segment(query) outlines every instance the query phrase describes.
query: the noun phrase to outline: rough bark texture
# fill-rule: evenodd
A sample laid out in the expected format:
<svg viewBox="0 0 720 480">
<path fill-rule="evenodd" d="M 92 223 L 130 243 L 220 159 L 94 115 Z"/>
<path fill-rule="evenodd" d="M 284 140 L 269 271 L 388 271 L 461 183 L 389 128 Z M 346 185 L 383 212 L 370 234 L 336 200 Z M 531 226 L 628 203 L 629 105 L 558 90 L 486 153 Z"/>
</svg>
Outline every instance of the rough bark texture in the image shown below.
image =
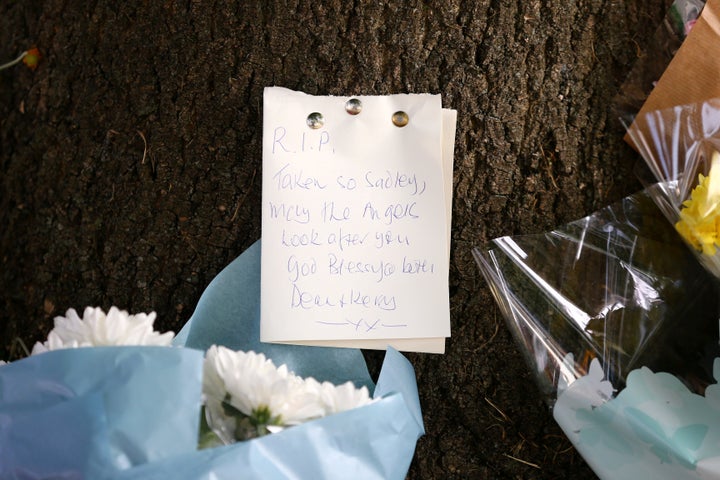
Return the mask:
<svg viewBox="0 0 720 480">
<path fill-rule="evenodd" d="M 117 305 L 134 312 L 157 310 L 159 330 L 178 329 L 187 320 L 205 286 L 227 264 L 260 236 L 262 95 L 264 86 L 277 85 L 316 94 L 441 93 L 444 106 L 458 110 L 450 283 L 453 334 L 445 356 L 408 354 L 416 369 L 427 433 L 419 442 L 409 478 L 590 478 L 592 473 L 555 424 L 471 256 L 471 249 L 499 235 L 541 232 L 585 215 L 640 188 L 631 171 L 635 162 L 609 109 L 615 93 L 662 19 L 670 1 L 550 0 L 385 2 L 368 1 L 127 1 L 28 0 L 0 3 L 0 58 L 7 59 L 36 44 L 45 56 L 35 72 L 21 65 L 0 73 L 0 358 L 17 357 L 16 336 L 29 345 L 45 337 L 55 316 L 72 307 Z M 371 365 L 379 363 L 378 353 L 368 353 Z"/>
</svg>

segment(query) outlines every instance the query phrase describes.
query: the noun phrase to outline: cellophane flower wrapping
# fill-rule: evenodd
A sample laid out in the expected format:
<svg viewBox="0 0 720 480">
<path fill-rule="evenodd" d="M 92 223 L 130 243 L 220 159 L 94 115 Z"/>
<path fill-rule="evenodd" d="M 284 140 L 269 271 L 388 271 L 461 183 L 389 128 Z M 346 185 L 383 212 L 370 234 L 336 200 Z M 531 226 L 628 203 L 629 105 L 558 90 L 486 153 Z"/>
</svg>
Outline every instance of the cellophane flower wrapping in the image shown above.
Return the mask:
<svg viewBox="0 0 720 480">
<path fill-rule="evenodd" d="M 0 479 L 75 478 L 109 479 L 338 478 L 405 478 L 418 439 L 424 432 L 413 366 L 397 351 L 388 349 L 376 386 L 371 380 L 362 353 L 356 349 L 340 349 L 263 344 L 259 342 L 260 247 L 259 241 L 223 270 L 205 290 L 191 319 L 174 339 L 175 347 L 119 346 L 64 349 L 46 352 L 0 366 Z M 375 402 L 295 426 L 258 438 L 213 448 L 199 449 L 204 352 L 213 344 L 239 350 L 261 352 L 278 365 L 284 364 L 298 375 L 341 384 L 348 381 L 372 389 Z"/>
<path fill-rule="evenodd" d="M 596 213 L 543 234 L 501 237 L 473 253 L 510 328 L 532 368 L 558 424 L 601 479 L 673 479 L 720 478 L 720 349 L 718 343 L 718 297 L 715 277 L 702 267 L 652 200 L 661 194 L 662 185 L 655 185 Z"/>
<path fill-rule="evenodd" d="M 642 156 L 660 187 L 651 190 L 657 204 L 696 255 L 699 261 L 716 277 L 720 277 L 720 164 L 720 99 L 710 99 L 703 102 L 644 113 L 635 118 L 628 130 L 628 135 Z"/>
</svg>

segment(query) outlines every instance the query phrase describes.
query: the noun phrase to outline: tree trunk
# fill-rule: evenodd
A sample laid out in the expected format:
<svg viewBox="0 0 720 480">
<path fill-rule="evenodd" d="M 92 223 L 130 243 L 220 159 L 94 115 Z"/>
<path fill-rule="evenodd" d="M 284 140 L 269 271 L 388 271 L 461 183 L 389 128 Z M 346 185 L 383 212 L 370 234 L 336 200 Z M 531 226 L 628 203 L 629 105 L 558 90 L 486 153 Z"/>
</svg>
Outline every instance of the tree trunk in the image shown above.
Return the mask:
<svg viewBox="0 0 720 480">
<path fill-rule="evenodd" d="M 541 232 L 585 215 L 640 188 L 631 171 L 635 161 L 609 108 L 621 83 L 644 50 L 670 3 L 666 0 L 617 2 L 582 0 L 376 2 L 372 1 L 169 2 L 48 0 L 0 3 L 0 64 L 36 44 L 43 56 L 36 71 L 19 64 L 0 74 L 0 358 L 18 358 L 17 337 L 29 345 L 46 337 L 55 315 L 89 305 L 158 313 L 157 329 L 179 329 L 188 318 L 204 288 L 219 271 L 260 236 L 262 107 L 263 87 L 276 85 L 315 94 L 441 93 L 444 106 L 458 110 L 450 282 L 453 335 L 445 355 L 409 354 L 416 368 L 427 433 L 419 442 L 409 478 L 588 478 L 593 475 L 553 421 L 471 255 L 472 248 L 500 235 Z"/>
</svg>

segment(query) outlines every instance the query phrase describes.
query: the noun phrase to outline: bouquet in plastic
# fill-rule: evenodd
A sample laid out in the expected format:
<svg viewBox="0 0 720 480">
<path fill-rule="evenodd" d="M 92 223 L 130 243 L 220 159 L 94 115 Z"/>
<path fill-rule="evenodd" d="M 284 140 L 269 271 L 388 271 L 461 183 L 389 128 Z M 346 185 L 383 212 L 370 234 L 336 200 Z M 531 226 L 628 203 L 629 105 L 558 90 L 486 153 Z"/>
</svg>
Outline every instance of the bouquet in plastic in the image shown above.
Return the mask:
<svg viewBox="0 0 720 480">
<path fill-rule="evenodd" d="M 708 0 L 696 23 L 695 18 L 703 2 L 675 1 L 666 20 L 670 42 L 672 49 L 640 63 L 668 66 L 645 101 L 651 85 L 647 81 L 634 93 L 644 104 L 639 112 L 623 103 L 619 107 L 632 115 L 626 139 L 640 152 L 652 175 L 643 179 L 646 189 L 598 212 L 544 234 L 498 238 L 473 253 L 513 333 L 535 371 L 555 419 L 594 471 L 603 479 L 720 479 L 720 297 L 718 293 L 720 270 L 720 110 L 720 86 L 717 82 L 720 64 L 710 52 L 720 38 L 720 0 Z M 646 70 L 656 80 L 661 72 Z"/>
<path fill-rule="evenodd" d="M 663 187 L 652 191 L 657 204 L 696 254 L 700 262 L 716 276 L 720 276 L 720 258 L 716 255 L 720 225 L 720 133 L 720 85 L 717 81 L 720 70 L 720 62 L 714 53 L 720 40 L 720 0 L 709 0 L 686 38 L 636 116 L 627 119 L 629 124 L 626 139 L 642 156 L 653 175 L 652 182 L 659 182 Z"/>
<path fill-rule="evenodd" d="M 174 339 L 172 333 L 159 334 L 151 328 L 156 315 L 132 314 L 113 308 L 106 312 L 88 307 L 81 316 L 73 310 L 56 320 L 46 342 L 36 344 L 30 357 L 0 366 L 0 478 L 91 478 L 96 479 L 197 478 L 405 478 L 418 437 L 424 433 L 414 373 L 408 361 L 395 350 L 388 349 L 376 386 L 372 382 L 360 350 L 261 344 L 259 338 L 260 249 L 257 243 L 222 271 L 205 290 L 191 319 Z"/>
<path fill-rule="evenodd" d="M 611 479 L 653 478 L 666 479 L 720 478 L 720 348 L 718 342 L 718 299 L 715 279 L 700 264 L 653 203 L 653 198 L 661 194 L 662 185 L 656 185 L 584 218 L 544 234 L 497 238 L 491 245 L 474 250 L 475 257 L 511 329 L 534 370 L 557 422 L 599 477 Z"/>
<path fill-rule="evenodd" d="M 677 230 L 696 253 L 701 263 L 716 276 L 720 277 L 720 256 L 717 251 L 720 246 L 720 99 L 711 99 L 700 103 L 647 112 L 637 117 L 628 132 L 633 142 L 640 152 L 661 188 L 654 189 L 656 202 Z"/>
</svg>

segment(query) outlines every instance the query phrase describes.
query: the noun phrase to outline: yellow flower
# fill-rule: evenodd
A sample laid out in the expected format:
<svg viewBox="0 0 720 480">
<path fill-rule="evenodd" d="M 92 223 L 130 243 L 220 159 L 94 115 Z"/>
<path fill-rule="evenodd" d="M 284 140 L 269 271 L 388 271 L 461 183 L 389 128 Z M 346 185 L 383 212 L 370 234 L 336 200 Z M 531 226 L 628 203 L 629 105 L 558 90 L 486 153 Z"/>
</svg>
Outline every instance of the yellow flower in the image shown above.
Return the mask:
<svg viewBox="0 0 720 480">
<path fill-rule="evenodd" d="M 715 255 L 717 246 L 720 246 L 720 156 L 719 152 L 714 152 L 708 176 L 698 174 L 698 184 L 692 191 L 689 198 L 683 202 L 682 207 L 679 213 L 680 219 L 675 225 L 676 229 L 686 241 L 696 249 L 710 256 Z"/>
</svg>

